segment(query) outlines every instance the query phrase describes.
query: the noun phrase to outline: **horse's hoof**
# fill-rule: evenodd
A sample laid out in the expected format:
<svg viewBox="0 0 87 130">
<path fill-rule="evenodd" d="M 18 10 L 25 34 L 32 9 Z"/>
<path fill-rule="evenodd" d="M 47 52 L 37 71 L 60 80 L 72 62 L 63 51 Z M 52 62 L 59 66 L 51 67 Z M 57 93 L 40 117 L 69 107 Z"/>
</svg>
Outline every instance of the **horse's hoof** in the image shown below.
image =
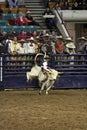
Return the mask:
<svg viewBox="0 0 87 130">
<path fill-rule="evenodd" d="M 48 92 L 46 90 L 46 95 L 48 95 Z"/>
</svg>

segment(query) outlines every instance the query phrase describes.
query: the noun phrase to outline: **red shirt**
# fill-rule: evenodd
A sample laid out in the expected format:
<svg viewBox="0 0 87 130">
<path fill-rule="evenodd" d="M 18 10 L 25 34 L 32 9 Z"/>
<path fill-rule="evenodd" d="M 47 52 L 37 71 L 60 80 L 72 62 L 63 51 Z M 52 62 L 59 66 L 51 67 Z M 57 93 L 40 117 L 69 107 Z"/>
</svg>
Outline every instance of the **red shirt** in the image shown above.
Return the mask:
<svg viewBox="0 0 87 130">
<path fill-rule="evenodd" d="M 55 44 L 55 48 L 56 52 L 62 53 L 63 52 L 63 48 L 62 41 L 58 40 L 57 40 Z"/>
<path fill-rule="evenodd" d="M 11 26 L 15 26 L 15 20 L 9 19 L 11 20 L 8 20 L 9 25 Z"/>
<path fill-rule="evenodd" d="M 17 17 L 16 22 L 18 26 L 28 25 L 28 23 L 25 17 L 23 15 L 20 19 L 20 17 Z"/>
<path fill-rule="evenodd" d="M 26 41 L 27 39 L 27 35 L 25 34 L 19 33 L 18 36 L 18 40 L 22 40 L 22 39 Z"/>
</svg>

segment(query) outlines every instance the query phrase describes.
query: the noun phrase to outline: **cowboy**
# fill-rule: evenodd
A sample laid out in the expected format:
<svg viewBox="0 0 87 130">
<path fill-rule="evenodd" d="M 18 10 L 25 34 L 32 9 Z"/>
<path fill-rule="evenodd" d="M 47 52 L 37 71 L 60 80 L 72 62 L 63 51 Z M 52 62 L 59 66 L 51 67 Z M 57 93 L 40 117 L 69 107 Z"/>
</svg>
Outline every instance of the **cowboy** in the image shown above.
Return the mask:
<svg viewBox="0 0 87 130">
<path fill-rule="evenodd" d="M 26 14 L 26 16 L 25 16 L 28 21 L 28 25 L 33 25 L 40 26 L 38 22 L 36 22 L 36 21 L 31 15 L 31 11 L 27 11 Z"/>
<path fill-rule="evenodd" d="M 59 54 L 63 53 L 63 38 L 60 34 L 60 36 L 56 36 L 55 49 L 57 54 Z"/>
<path fill-rule="evenodd" d="M 86 52 L 86 48 L 85 48 L 87 44 L 87 39 L 84 37 L 80 37 L 79 39 L 78 37 L 78 41 L 77 45 L 76 50 L 78 54 L 84 54 Z"/>
<path fill-rule="evenodd" d="M 56 54 L 63 54 L 64 50 L 64 49 L 63 45 L 64 47 L 63 42 L 63 38 L 60 34 L 60 36 L 56 36 L 55 47 Z M 57 60 L 63 60 L 63 56 L 59 55 L 57 56 Z M 60 64 L 61 64 L 61 62 L 57 63 Z"/>
<path fill-rule="evenodd" d="M 41 47 L 41 51 L 45 53 L 46 51 L 47 54 L 51 54 L 53 49 L 53 47 L 51 43 L 51 39 L 50 39 L 52 35 L 49 35 L 47 32 L 44 36 L 43 34 L 44 39 L 43 37 L 43 45 Z"/>
<path fill-rule="evenodd" d="M 87 54 L 87 39 L 85 37 L 82 37 L 78 38 L 78 41 L 76 50 L 78 54 Z M 86 55 L 85 57 L 80 55 L 79 57 L 78 55 L 78 59 L 83 61 L 84 59 L 87 60 Z M 79 62 L 80 64 L 84 64 L 84 62 Z M 85 63 L 87 64 L 86 61 Z"/>
<path fill-rule="evenodd" d="M 46 55 L 44 58 L 41 66 L 43 73 L 48 73 L 46 72 L 50 73 L 51 73 L 51 72 L 48 66 L 48 59 L 49 59 Z"/>
<path fill-rule="evenodd" d="M 24 43 L 25 53 L 27 54 L 31 53 L 35 53 L 35 39 L 32 37 L 28 39 L 26 43 Z"/>
<path fill-rule="evenodd" d="M 74 43 L 72 42 L 70 42 L 66 44 L 66 53 L 70 54 L 68 55 L 76 54 L 75 49 L 76 48 Z M 68 60 L 74 60 L 74 56 L 70 56 L 70 59 Z M 74 62 L 70 62 L 70 64 L 74 64 Z"/>
<path fill-rule="evenodd" d="M 72 42 L 68 42 L 70 43 L 66 44 L 66 52 L 69 54 L 75 54 L 75 48 L 76 48 L 74 43 Z"/>
</svg>

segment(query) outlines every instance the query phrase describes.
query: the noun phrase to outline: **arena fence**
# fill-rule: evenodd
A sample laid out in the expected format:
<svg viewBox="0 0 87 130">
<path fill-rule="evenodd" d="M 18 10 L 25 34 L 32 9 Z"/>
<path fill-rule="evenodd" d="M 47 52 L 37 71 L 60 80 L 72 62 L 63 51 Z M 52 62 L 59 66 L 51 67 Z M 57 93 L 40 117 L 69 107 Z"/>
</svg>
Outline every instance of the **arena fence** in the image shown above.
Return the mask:
<svg viewBox="0 0 87 130">
<path fill-rule="evenodd" d="M 55 83 L 55 88 L 87 88 L 87 54 L 81 54 L 83 55 L 77 54 L 72 55 L 64 54 L 49 54 L 50 58 L 48 62 L 49 63 L 49 67 L 53 68 L 61 72 L 63 72 L 63 74 L 61 74 L 59 78 L 58 77 Z M 27 82 L 26 79 L 26 72 L 31 70 L 31 68 L 34 64 L 34 58 L 36 54 L 22 55 L 8 55 L 3 54 L 1 55 L 0 56 L 0 89 L 2 90 L 7 89 L 24 88 L 35 87 L 33 88 L 38 87 L 38 83 L 37 79 L 35 79 L 31 82 Z M 38 57 L 37 63 L 40 65 L 42 58 L 43 57 Z"/>
</svg>

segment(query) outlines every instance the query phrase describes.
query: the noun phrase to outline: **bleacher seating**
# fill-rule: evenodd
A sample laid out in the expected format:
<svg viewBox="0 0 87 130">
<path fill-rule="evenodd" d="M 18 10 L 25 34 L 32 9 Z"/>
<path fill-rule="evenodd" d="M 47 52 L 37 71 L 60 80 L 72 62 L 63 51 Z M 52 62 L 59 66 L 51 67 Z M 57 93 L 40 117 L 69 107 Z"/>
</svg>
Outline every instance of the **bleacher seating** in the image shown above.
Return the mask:
<svg viewBox="0 0 87 130">
<path fill-rule="evenodd" d="M 29 30 L 34 31 L 38 28 L 35 26 L 30 25 L 32 26 L 1 26 L 0 24 L 0 32 L 4 31 L 8 33 L 14 31 L 17 33 L 19 33 L 22 29 L 27 32 L 28 32 Z"/>
<path fill-rule="evenodd" d="M 26 8 L 11 8 L 1 7 L 3 11 L 4 14 L 8 14 L 10 11 L 11 14 L 15 14 L 19 12 L 17 11 L 23 11 L 21 12 L 26 13 Z"/>
<path fill-rule="evenodd" d="M 6 25 L 6 20 L 0 20 L 0 26 L 2 26 Z"/>
<path fill-rule="evenodd" d="M 0 8 L 4 9 L 6 6 L 6 2 L 0 2 Z"/>
<path fill-rule="evenodd" d="M 2 14 L 3 20 L 7 20 L 12 18 L 13 15 L 11 14 Z"/>
<path fill-rule="evenodd" d="M 9 8 L 3 8 L 5 9 L 1 8 L 3 9 L 3 13 L 7 14 L 9 12 Z"/>
<path fill-rule="evenodd" d="M 21 12 L 25 14 L 27 10 L 25 9 L 27 8 L 18 8 L 18 11 L 23 11 Z"/>
<path fill-rule="evenodd" d="M 8 20 L 12 18 L 17 19 L 15 18 L 19 15 L 17 14 L 2 14 L 3 20 Z M 23 14 L 24 16 L 26 15 L 24 14 Z"/>
<path fill-rule="evenodd" d="M 16 18 L 18 15 L 18 11 L 22 11 L 24 16 L 25 16 L 26 10 L 26 8 L 3 8 L 3 12 L 4 12 L 2 15 L 2 20 L 0 20 L 0 32 L 5 31 L 8 33 L 14 31 L 17 33 L 19 33 L 21 29 L 22 29 L 27 32 L 30 30 L 33 31 L 37 29 L 37 27 L 35 26 L 31 26 L 33 25 L 29 26 L 16 26 L 18 25 L 14 26 L 11 26 L 7 25 L 7 21 L 12 19 L 15 20 L 16 20 Z"/>
<path fill-rule="evenodd" d="M 18 12 L 18 8 L 12 8 L 10 9 L 11 13 L 12 14 L 16 14 Z"/>
</svg>

